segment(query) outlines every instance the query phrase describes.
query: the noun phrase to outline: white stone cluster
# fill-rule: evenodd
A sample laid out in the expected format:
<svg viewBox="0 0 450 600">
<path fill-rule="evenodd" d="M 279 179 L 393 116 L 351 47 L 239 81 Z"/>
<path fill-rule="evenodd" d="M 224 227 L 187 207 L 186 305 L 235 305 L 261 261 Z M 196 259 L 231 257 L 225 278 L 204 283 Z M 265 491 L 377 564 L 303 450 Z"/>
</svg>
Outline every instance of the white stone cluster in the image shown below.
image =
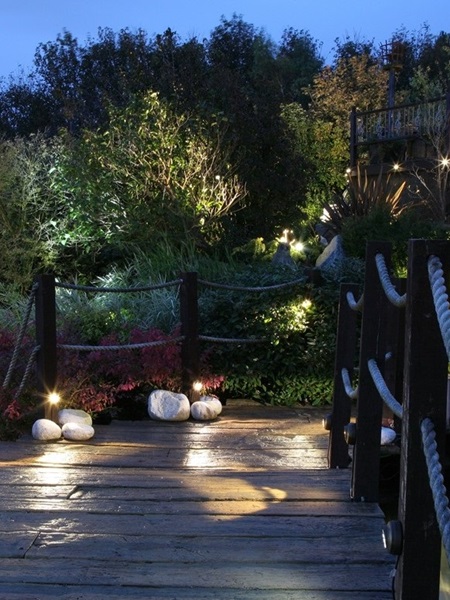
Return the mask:
<svg viewBox="0 0 450 600">
<path fill-rule="evenodd" d="M 222 405 L 219 399 L 214 396 L 201 396 L 199 400 L 195 402 L 191 405 L 185 394 L 162 390 L 155 390 L 149 395 L 148 402 L 148 412 L 150 417 L 155 420 L 176 421 L 184 421 L 191 417 L 197 420 L 214 420 L 222 411 Z"/>
<path fill-rule="evenodd" d="M 76 441 L 84 441 L 92 438 L 95 432 L 92 423 L 92 418 L 89 414 L 82 410 L 74 409 L 63 409 L 58 412 L 58 424 L 48 419 L 39 419 L 32 425 L 32 435 L 34 439 L 45 441 L 54 441 L 58 440 L 62 437 L 67 440 Z"/>
</svg>

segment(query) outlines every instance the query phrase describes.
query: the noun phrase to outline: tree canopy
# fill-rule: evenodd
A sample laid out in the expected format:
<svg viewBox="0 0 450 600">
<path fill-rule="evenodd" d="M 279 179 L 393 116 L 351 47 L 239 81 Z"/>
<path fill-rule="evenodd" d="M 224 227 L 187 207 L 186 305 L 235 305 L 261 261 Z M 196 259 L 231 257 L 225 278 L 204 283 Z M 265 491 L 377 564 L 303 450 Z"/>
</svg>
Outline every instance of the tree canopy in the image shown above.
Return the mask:
<svg viewBox="0 0 450 600">
<path fill-rule="evenodd" d="M 93 248 L 93 238 L 98 246 L 112 244 L 148 243 L 148 238 L 162 233 L 176 237 L 192 237 L 201 247 L 215 245 L 233 247 L 259 237 L 274 239 L 283 229 L 314 224 L 322 205 L 345 187 L 349 142 L 349 115 L 352 105 L 363 111 L 386 106 L 388 76 L 380 62 L 380 51 L 371 40 L 336 40 L 333 62 L 327 66 L 321 54 L 321 44 L 304 29 L 286 28 L 279 43 L 235 13 L 230 19 L 223 18 L 207 39 L 200 41 L 195 36 L 183 41 L 173 29 L 151 37 L 144 31 L 102 29 L 82 43 L 65 30 L 53 41 L 41 43 L 36 50 L 32 71 L 0 80 L 0 131 L 3 147 L 19 179 L 24 172 L 13 162 L 30 155 L 23 150 L 33 143 L 34 152 L 44 156 L 35 163 L 43 166 L 51 155 L 53 162 L 37 194 L 57 212 L 48 219 L 58 224 L 53 234 L 63 248 Z M 445 93 L 450 72 L 450 34 L 431 35 L 426 25 L 419 32 L 395 31 L 393 36 L 402 43 L 405 51 L 404 66 L 396 78 L 397 101 L 418 101 Z M 0 203 L 11 208 L 18 198 L 4 169 L 0 175 Z"/>
</svg>

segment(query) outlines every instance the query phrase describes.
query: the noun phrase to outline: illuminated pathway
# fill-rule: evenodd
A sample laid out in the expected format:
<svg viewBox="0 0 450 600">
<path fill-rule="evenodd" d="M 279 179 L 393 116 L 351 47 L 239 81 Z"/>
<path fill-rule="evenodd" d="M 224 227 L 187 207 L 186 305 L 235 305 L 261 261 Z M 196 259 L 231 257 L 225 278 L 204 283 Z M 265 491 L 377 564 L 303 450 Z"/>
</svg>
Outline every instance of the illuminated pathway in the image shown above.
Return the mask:
<svg viewBox="0 0 450 600">
<path fill-rule="evenodd" d="M 248 402 L 229 401 L 217 422 L 164 423 L 153 421 L 119 422 L 96 427 L 96 436 L 89 442 L 40 443 L 26 437 L 17 442 L 0 442 L 0 600 L 110 600 L 177 599 L 204 600 L 386 600 L 391 598 L 389 574 L 393 566 L 392 558 L 386 553 L 381 542 L 382 514 L 377 506 L 349 501 L 350 471 L 326 469 L 327 434 L 321 427 L 321 411 L 309 408 L 274 408 Z"/>
</svg>

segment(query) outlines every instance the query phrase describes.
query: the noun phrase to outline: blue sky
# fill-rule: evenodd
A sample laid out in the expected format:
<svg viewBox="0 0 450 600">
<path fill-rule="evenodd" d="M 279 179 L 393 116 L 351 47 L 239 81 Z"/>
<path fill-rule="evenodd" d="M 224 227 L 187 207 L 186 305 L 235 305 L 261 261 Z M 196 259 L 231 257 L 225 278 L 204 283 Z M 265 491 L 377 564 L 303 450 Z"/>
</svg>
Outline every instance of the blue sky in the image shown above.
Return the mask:
<svg viewBox="0 0 450 600">
<path fill-rule="evenodd" d="M 132 30 L 142 28 L 150 35 L 161 33 L 168 27 L 175 31 L 184 39 L 194 35 L 201 39 L 208 37 L 210 33 L 219 23 L 222 15 L 230 19 L 234 12 L 242 16 L 245 21 L 265 30 L 274 41 L 279 41 L 283 30 L 290 27 L 300 30 L 307 30 L 313 38 L 322 43 L 322 56 L 331 61 L 333 43 L 336 38 L 344 39 L 347 35 L 353 38 L 375 39 L 376 43 L 382 43 L 388 40 L 396 29 L 403 27 L 410 31 L 418 31 L 425 23 L 429 25 L 431 32 L 436 34 L 443 30 L 450 33 L 450 12 L 448 0 L 375 0 L 368 2 L 360 0 L 138 0 L 0 0 L 0 78 L 17 71 L 20 65 L 26 69 L 31 65 L 35 49 L 40 42 L 52 41 L 66 28 L 83 44 L 89 34 L 95 37 L 99 27 L 109 27 L 115 31 L 128 27 Z"/>
</svg>

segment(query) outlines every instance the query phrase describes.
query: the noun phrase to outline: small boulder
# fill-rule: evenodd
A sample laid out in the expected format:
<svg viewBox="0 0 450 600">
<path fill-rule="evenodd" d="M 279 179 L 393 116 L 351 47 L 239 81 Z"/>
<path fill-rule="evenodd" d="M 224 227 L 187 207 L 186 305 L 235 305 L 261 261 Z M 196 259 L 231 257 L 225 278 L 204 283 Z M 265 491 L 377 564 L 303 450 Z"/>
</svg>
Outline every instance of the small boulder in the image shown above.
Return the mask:
<svg viewBox="0 0 450 600">
<path fill-rule="evenodd" d="M 207 402 L 200 400 L 195 402 L 191 406 L 191 415 L 193 419 L 200 420 L 212 420 L 217 417 L 217 413 L 212 404 Z"/>
<path fill-rule="evenodd" d="M 396 431 L 388 427 L 381 427 L 381 439 L 380 441 L 381 445 L 388 445 L 392 443 L 393 443 L 396 438 Z"/>
<path fill-rule="evenodd" d="M 172 392 L 164 390 L 155 390 L 149 395 L 148 402 L 148 412 L 150 417 L 155 420 L 178 421 L 183 421 L 188 419 L 190 415 L 190 404 L 186 394 Z"/>
<path fill-rule="evenodd" d="M 92 419 L 91 415 L 83 410 L 75 409 L 63 409 L 58 412 L 58 420 L 61 426 L 65 425 L 67 423 L 74 423 L 87 425 L 92 426 Z"/>
<path fill-rule="evenodd" d="M 210 404 L 216 412 L 217 417 L 221 413 L 223 408 L 221 403 L 217 396 L 211 395 L 207 395 L 205 396 L 201 396 L 199 400 Z"/>
<path fill-rule="evenodd" d="M 61 438 L 62 433 L 61 429 L 58 424 L 48 419 L 39 419 L 32 425 L 32 436 L 34 439 L 46 441 L 52 441 L 57 440 Z"/>
<path fill-rule="evenodd" d="M 337 271 L 341 266 L 345 257 L 341 235 L 336 235 L 324 249 L 317 259 L 315 264 L 316 268 L 326 271 Z"/>
<path fill-rule="evenodd" d="M 74 441 L 84 441 L 92 438 L 95 432 L 93 427 L 90 425 L 79 423 L 65 423 L 62 427 L 62 434 L 64 439 Z"/>
</svg>

